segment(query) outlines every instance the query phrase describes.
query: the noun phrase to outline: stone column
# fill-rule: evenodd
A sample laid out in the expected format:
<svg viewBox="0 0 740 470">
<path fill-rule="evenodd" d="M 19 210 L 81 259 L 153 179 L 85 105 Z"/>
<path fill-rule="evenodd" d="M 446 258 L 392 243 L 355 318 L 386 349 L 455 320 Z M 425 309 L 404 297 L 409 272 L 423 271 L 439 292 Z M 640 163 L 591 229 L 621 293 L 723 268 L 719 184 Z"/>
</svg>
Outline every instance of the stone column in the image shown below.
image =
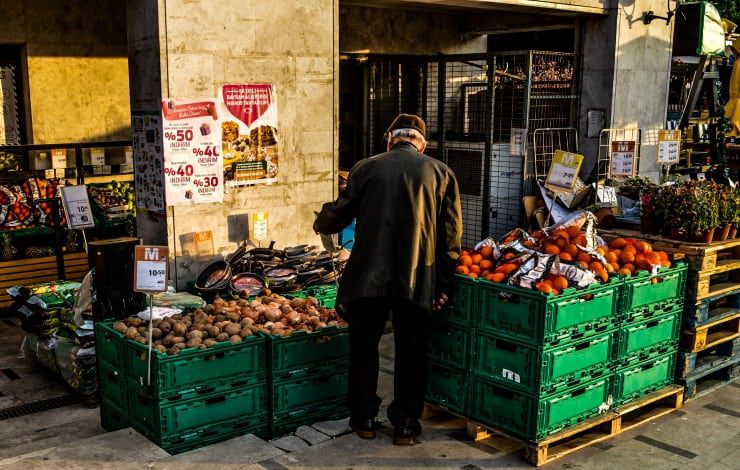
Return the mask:
<svg viewBox="0 0 740 470">
<path fill-rule="evenodd" d="M 133 0 L 128 2 L 131 91 L 132 112 L 158 110 L 161 98 L 216 97 L 220 86 L 227 83 L 270 83 L 275 85 L 278 95 L 279 132 L 281 136 L 279 180 L 277 184 L 227 190 L 224 203 L 169 207 L 165 217 L 138 216 L 139 234 L 148 242 L 165 241 L 177 258 L 173 268 L 179 289 L 195 277 L 200 265 L 188 248 L 188 240 L 193 232 L 212 230 L 216 252 L 228 254 L 247 236 L 245 220 L 256 211 L 269 212 L 269 236 L 281 246 L 319 242 L 312 230 L 315 210 L 335 196 L 338 147 L 336 88 L 338 84 L 338 0 L 284 0 L 269 2 L 253 0 Z"/>
</svg>

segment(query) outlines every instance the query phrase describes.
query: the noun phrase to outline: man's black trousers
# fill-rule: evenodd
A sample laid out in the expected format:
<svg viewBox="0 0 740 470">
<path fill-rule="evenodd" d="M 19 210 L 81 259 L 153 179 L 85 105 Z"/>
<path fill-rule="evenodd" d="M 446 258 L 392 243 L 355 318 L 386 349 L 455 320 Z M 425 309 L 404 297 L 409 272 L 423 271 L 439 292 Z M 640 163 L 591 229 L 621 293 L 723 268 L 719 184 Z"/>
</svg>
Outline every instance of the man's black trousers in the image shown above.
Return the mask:
<svg viewBox="0 0 740 470">
<path fill-rule="evenodd" d="M 414 420 L 420 417 L 423 409 L 426 380 L 425 352 L 426 348 L 425 331 L 427 312 L 407 300 L 379 297 L 361 299 L 350 303 L 347 309 L 347 315 L 350 326 L 349 402 L 353 420 L 371 419 L 377 416 L 381 400 L 377 395 L 379 364 L 378 346 L 391 310 L 395 344 L 394 399 L 388 410 L 388 417 L 392 424 L 400 423 L 404 420 Z"/>
</svg>

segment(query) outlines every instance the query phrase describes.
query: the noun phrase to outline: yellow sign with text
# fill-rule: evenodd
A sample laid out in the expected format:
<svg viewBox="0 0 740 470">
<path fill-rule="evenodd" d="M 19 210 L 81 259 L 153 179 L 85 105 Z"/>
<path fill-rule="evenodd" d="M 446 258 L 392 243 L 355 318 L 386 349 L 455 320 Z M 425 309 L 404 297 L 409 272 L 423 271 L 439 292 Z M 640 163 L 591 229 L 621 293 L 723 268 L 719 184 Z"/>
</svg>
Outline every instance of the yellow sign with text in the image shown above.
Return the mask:
<svg viewBox="0 0 740 470">
<path fill-rule="evenodd" d="M 550 190 L 556 192 L 573 192 L 575 187 L 579 172 L 584 160 L 584 155 L 556 150 L 553 156 L 552 161 L 545 183 L 545 187 Z"/>
<path fill-rule="evenodd" d="M 267 212 L 258 212 L 253 215 L 252 238 L 253 240 L 260 241 L 264 240 L 268 238 L 268 222 L 269 216 Z"/>
</svg>

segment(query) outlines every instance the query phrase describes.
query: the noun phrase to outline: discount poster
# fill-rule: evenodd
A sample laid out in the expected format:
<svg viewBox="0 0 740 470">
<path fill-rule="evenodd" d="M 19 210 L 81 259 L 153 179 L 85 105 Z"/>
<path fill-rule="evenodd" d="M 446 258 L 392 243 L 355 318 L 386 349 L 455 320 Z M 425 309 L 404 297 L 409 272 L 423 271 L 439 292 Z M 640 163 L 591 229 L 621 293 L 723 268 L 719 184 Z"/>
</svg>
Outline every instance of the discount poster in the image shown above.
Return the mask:
<svg viewBox="0 0 740 470">
<path fill-rule="evenodd" d="M 221 130 L 225 177 L 229 186 L 247 185 L 276 182 L 279 169 L 277 97 L 275 87 L 270 84 L 226 84 L 221 88 L 222 111 Z"/>
<path fill-rule="evenodd" d="M 218 104 L 216 100 L 200 100 L 168 99 L 162 101 L 162 111 L 163 123 L 162 136 L 164 152 L 164 174 L 166 202 L 168 206 L 210 202 L 222 202 L 224 192 L 221 135 L 219 128 Z"/>
</svg>

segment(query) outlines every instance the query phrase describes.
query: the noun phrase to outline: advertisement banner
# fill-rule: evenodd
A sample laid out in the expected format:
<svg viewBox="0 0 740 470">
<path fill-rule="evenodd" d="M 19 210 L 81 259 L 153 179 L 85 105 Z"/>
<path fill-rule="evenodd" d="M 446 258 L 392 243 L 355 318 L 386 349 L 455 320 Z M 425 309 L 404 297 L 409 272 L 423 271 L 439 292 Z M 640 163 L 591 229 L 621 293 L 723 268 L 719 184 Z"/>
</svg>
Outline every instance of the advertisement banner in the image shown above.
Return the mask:
<svg viewBox="0 0 740 470">
<path fill-rule="evenodd" d="M 162 101 L 164 165 L 165 197 L 168 206 L 223 201 L 224 188 L 223 181 L 223 162 L 221 152 L 221 134 L 218 130 L 218 104 L 216 100 L 206 100 L 168 99 Z"/>
<path fill-rule="evenodd" d="M 135 180 L 136 204 L 138 208 L 158 213 L 164 213 L 165 209 L 163 186 L 163 160 L 161 126 L 162 121 L 159 114 L 149 113 L 132 113 L 132 122 L 133 162 L 135 169 Z"/>
<path fill-rule="evenodd" d="M 270 84 L 226 84 L 221 89 L 222 110 L 221 130 L 224 171 L 228 186 L 252 185 L 277 182 L 279 164 L 278 145 L 279 140 L 278 129 L 277 94 L 274 86 Z"/>
</svg>

